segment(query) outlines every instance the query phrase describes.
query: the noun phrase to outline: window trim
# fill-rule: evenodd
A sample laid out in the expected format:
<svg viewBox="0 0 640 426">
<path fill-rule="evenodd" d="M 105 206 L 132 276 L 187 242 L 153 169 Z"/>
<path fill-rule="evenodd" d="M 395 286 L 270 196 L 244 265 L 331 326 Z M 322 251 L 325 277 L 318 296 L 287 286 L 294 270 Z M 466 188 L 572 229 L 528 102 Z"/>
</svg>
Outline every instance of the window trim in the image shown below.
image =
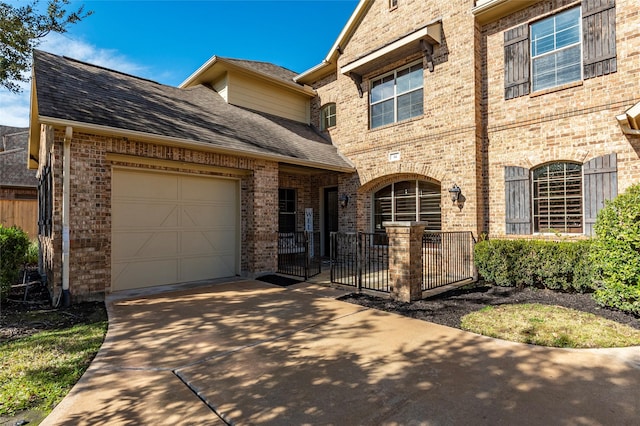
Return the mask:
<svg viewBox="0 0 640 426">
<path fill-rule="evenodd" d="M 441 184 L 425 179 L 406 179 L 392 182 L 377 189 L 371 192 L 372 209 L 371 210 L 371 226 L 374 233 L 386 232 L 382 226 L 382 220 L 380 223 L 380 228 L 377 228 L 376 217 L 376 203 L 378 199 L 376 194 L 385 189 L 391 187 L 390 199 L 391 207 L 391 221 L 398 221 L 397 216 L 397 208 L 396 185 L 409 182 L 414 184 L 415 192 L 415 202 L 414 206 L 415 210 L 415 215 L 411 221 L 420 221 L 420 216 L 428 214 L 428 211 L 422 212 L 420 209 L 420 202 L 422 195 L 420 192 L 420 183 L 434 186 L 434 191 L 431 195 L 435 198 L 437 195 L 439 211 L 439 226 L 437 230 L 442 230 L 442 203 Z M 431 194 L 425 194 L 426 199 Z M 441 188 L 436 190 L 437 186 Z"/>
<path fill-rule="evenodd" d="M 330 129 L 336 126 L 337 122 L 337 108 L 335 102 L 330 102 L 322 106 L 320 112 L 320 129 L 323 131 Z M 332 117 L 333 119 L 333 124 L 331 125 L 328 124 L 328 120 Z M 333 114 L 330 114 L 331 107 L 333 107 Z"/>
<path fill-rule="evenodd" d="M 552 234 L 569 235 L 585 235 L 585 199 L 584 176 L 584 164 L 573 161 L 565 161 L 559 160 L 545 163 L 530 169 L 531 203 L 531 230 L 533 235 L 548 235 Z M 537 181 L 534 175 L 536 171 L 555 164 L 563 164 L 565 175 L 564 181 L 565 187 L 567 182 L 566 175 L 566 169 L 567 165 L 574 165 L 579 167 L 580 191 L 579 197 L 573 197 L 580 200 L 580 228 L 579 232 L 574 232 L 568 231 L 569 227 L 569 223 L 567 210 L 566 193 L 564 195 L 565 202 L 564 207 L 565 211 L 563 215 L 563 219 L 564 223 L 563 230 L 557 230 L 550 228 L 540 231 L 540 225 L 537 221 L 541 214 L 536 214 L 536 197 L 535 186 Z M 538 201 L 542 198 L 539 196 Z"/>
<path fill-rule="evenodd" d="M 370 87 L 368 104 L 369 112 L 369 129 L 372 130 L 395 124 L 416 118 L 424 115 L 424 66 L 422 60 L 417 60 L 370 79 L 369 80 Z M 398 120 L 398 97 L 409 94 L 417 91 L 422 90 L 422 111 L 420 114 L 400 120 Z M 419 65 L 422 72 L 421 86 L 401 93 L 397 93 L 397 74 L 402 71 Z M 373 106 L 390 100 L 393 100 L 393 121 L 375 126 L 373 126 L 373 113 L 372 115 Z M 374 83 L 392 75 L 393 75 L 393 96 L 372 103 L 372 95 Z"/>
<path fill-rule="evenodd" d="M 583 81 L 584 77 L 583 39 L 582 10 L 582 6 L 578 5 L 554 13 L 548 16 L 543 17 L 528 24 L 529 41 L 528 46 L 530 61 L 529 59 L 530 91 L 531 95 Z M 555 26 L 555 21 L 558 16 L 578 9 L 577 23 L 578 29 L 578 40 L 576 43 L 551 50 L 542 54 L 534 55 L 532 46 L 534 42 L 532 35 L 534 26 L 548 20 L 554 19 L 554 30 L 553 35 L 555 40 L 557 33 Z M 536 76 L 534 72 L 534 64 L 536 60 L 559 53 L 577 46 L 579 47 L 579 54 L 580 62 L 579 66 L 580 72 L 579 78 L 558 84 L 557 81 L 553 85 L 537 89 L 535 87 L 535 82 Z M 555 69 L 557 71 L 557 63 Z"/>
<path fill-rule="evenodd" d="M 278 232 L 282 233 L 285 232 L 295 232 L 297 228 L 297 201 L 298 203 L 297 190 L 294 188 L 278 188 Z M 293 211 L 284 211 L 280 209 L 281 201 L 281 191 L 290 191 L 293 195 Z M 281 215 L 289 216 L 293 216 L 293 231 L 281 229 Z M 286 201 L 291 201 L 287 196 Z"/>
</svg>

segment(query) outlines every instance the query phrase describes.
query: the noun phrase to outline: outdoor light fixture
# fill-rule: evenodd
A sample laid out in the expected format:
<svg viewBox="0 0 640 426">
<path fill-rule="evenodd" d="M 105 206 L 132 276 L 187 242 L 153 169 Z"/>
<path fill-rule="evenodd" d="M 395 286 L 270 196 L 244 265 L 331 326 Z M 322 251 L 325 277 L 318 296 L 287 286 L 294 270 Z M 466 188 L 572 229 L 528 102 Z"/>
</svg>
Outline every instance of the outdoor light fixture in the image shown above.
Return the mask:
<svg viewBox="0 0 640 426">
<path fill-rule="evenodd" d="M 453 204 L 458 206 L 458 207 L 461 211 L 463 207 L 466 200 L 465 196 L 462 194 L 461 189 L 458 185 L 454 183 L 453 187 L 452 187 L 448 190 Z"/>
<path fill-rule="evenodd" d="M 452 202 L 454 204 L 458 201 L 460 197 L 461 191 L 460 187 L 456 184 L 454 183 L 453 187 L 448 190 L 449 191 Z"/>
<path fill-rule="evenodd" d="M 344 194 L 342 194 L 339 199 L 341 207 L 345 208 L 348 205 L 349 199 L 348 195 Z"/>
</svg>

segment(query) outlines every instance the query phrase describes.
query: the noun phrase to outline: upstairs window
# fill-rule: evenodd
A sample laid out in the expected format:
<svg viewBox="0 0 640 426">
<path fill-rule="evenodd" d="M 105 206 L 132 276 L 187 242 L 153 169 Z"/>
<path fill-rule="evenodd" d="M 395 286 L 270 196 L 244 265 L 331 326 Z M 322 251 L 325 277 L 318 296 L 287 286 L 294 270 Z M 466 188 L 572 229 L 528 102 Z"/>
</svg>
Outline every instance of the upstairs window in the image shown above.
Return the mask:
<svg viewBox="0 0 640 426">
<path fill-rule="evenodd" d="M 580 8 L 574 8 L 542 20 L 531 25 L 530 30 L 532 69 L 532 91 L 537 91 L 581 80 L 582 76 L 582 66 Z"/>
<path fill-rule="evenodd" d="M 421 62 L 394 71 L 371 81 L 370 106 L 371 129 L 419 116 L 423 114 L 423 68 Z"/>
<path fill-rule="evenodd" d="M 615 0 L 602 0 L 598 1 L 582 0 L 581 5 L 534 22 L 523 23 L 504 32 L 504 96 L 506 100 L 528 95 L 529 93 L 562 86 L 568 83 L 594 78 L 617 72 L 616 39 L 616 9 Z"/>
<path fill-rule="evenodd" d="M 321 112 L 321 122 L 320 124 L 321 130 L 326 130 L 332 127 L 336 126 L 336 103 L 329 103 L 322 107 Z"/>
</svg>

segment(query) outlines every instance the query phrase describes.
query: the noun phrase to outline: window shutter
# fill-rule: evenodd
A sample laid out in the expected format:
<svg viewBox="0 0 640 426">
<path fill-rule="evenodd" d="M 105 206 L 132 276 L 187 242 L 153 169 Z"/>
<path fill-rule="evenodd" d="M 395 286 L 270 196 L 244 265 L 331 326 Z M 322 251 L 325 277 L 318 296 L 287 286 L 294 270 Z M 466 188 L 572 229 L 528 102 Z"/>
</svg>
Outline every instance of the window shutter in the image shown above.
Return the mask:
<svg viewBox="0 0 640 426">
<path fill-rule="evenodd" d="M 583 38 L 583 78 L 586 79 L 609 74 L 617 71 L 615 17 L 616 13 L 615 6 L 615 0 L 582 0 Z"/>
<path fill-rule="evenodd" d="M 505 96 L 506 100 L 522 96 L 529 94 L 530 68 L 529 37 L 529 28 L 528 24 L 524 24 L 504 32 L 504 52 Z"/>
<path fill-rule="evenodd" d="M 505 206 L 506 228 L 506 234 L 518 234 L 520 235 L 531 234 L 531 195 L 530 174 L 528 169 L 520 167 L 508 166 L 505 169 Z"/>
<path fill-rule="evenodd" d="M 603 207 L 606 200 L 611 200 L 617 196 L 617 159 L 616 152 L 605 156 L 595 158 L 584 164 L 583 170 L 584 176 L 584 206 L 585 234 L 590 235 L 594 235 L 593 228 L 596 220 L 597 214 Z"/>
</svg>

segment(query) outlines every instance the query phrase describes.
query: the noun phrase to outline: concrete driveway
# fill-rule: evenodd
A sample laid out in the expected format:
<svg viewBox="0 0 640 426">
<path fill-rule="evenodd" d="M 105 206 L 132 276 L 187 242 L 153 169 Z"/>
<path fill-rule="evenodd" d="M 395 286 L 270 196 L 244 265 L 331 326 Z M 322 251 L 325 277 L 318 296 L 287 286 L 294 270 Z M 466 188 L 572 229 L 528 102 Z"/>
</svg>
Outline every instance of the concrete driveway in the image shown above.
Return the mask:
<svg viewBox="0 0 640 426">
<path fill-rule="evenodd" d="M 580 351 L 544 348 L 501 341 L 334 300 L 337 292 L 302 283 L 298 288 L 282 288 L 255 281 L 241 281 L 126 299 L 109 298 L 110 326 L 104 346 L 84 376 L 43 425 L 158 424 L 213 425 L 217 424 L 456 425 L 613 425 L 638 424 L 640 412 L 640 349 Z"/>
</svg>

